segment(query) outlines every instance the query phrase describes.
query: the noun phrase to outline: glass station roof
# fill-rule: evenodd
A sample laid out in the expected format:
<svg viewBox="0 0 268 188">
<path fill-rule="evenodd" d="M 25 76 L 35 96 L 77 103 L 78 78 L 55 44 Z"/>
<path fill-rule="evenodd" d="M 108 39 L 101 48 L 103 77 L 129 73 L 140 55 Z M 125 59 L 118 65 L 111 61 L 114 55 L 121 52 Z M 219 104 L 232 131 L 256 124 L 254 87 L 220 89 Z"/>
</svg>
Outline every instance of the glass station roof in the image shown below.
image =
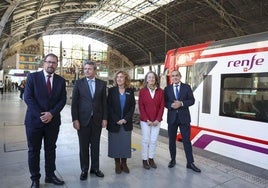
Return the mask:
<svg viewBox="0 0 268 188">
<path fill-rule="evenodd" d="M 78 21 L 79 23 L 88 24 L 94 24 L 104 26 L 109 28 L 110 29 L 114 29 L 133 20 L 142 16 L 145 14 L 150 12 L 156 9 L 173 1 L 174 0 L 103 0 L 95 10 L 94 9 L 89 11 L 81 17 Z"/>
</svg>

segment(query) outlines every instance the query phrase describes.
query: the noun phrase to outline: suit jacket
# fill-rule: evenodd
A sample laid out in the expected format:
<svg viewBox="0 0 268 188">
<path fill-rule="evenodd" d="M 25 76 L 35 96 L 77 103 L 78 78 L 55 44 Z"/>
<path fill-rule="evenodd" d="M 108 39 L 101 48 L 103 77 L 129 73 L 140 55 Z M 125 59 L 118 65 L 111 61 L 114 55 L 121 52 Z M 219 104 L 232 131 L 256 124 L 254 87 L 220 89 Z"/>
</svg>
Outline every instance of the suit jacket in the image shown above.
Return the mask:
<svg viewBox="0 0 268 188">
<path fill-rule="evenodd" d="M 178 109 L 173 109 L 171 106 L 172 103 L 176 100 L 173 87 L 173 84 L 168 85 L 164 90 L 165 106 L 168 110 L 167 119 L 168 124 L 178 123 L 181 124 L 190 124 L 191 120 L 189 109 L 188 107 L 194 104 L 195 100 L 192 90 L 188 84 L 181 83 L 180 86 L 179 98 L 178 100 L 183 102 L 183 106 L 182 106 Z"/>
<path fill-rule="evenodd" d="M 53 120 L 48 124 L 51 124 L 59 126 L 61 123 L 60 112 L 66 104 L 66 84 L 65 79 L 60 76 L 56 74 L 53 75 L 53 86 L 50 96 L 48 93 L 46 85 L 46 80 L 43 71 L 33 73 L 29 74 L 27 78 L 24 96 L 25 103 L 27 104 L 27 108 L 25 120 L 25 125 L 30 127 L 35 128 L 41 127 L 47 125 L 40 120 L 40 113 L 48 111 L 53 115 Z"/>
<path fill-rule="evenodd" d="M 101 125 L 102 120 L 107 120 L 107 105 L 106 100 L 107 96 L 106 95 L 106 82 L 103 81 L 99 79 L 95 78 L 95 91 L 94 98 L 92 98 L 87 79 L 86 77 L 76 81 L 73 91 L 72 96 L 72 103 L 71 108 L 72 120 L 79 120 L 81 126 L 88 126 L 93 112 L 93 119 L 97 125 Z"/>
<path fill-rule="evenodd" d="M 123 118 L 121 118 L 121 113 L 120 97 L 119 88 L 117 87 L 113 87 L 108 90 L 108 96 L 107 100 L 108 108 L 108 119 L 107 130 L 111 132 L 117 132 L 121 129 L 120 128 L 121 125 L 116 124 L 119 120 L 124 119 L 128 122 L 127 123 L 123 125 L 125 131 L 131 131 L 133 128 L 133 123 L 132 121 L 135 108 L 135 103 L 134 90 L 131 88 L 127 88 L 125 89 L 126 97 L 125 105 L 123 111 Z"/>
<path fill-rule="evenodd" d="M 139 93 L 139 104 L 140 120 L 145 122 L 148 120 L 153 121 L 158 120 L 160 123 L 162 120 L 162 118 L 164 110 L 164 93 L 162 89 L 160 88 L 158 88 L 156 89 L 154 98 L 152 98 L 149 90 L 146 86 L 145 88 L 142 88 Z"/>
</svg>

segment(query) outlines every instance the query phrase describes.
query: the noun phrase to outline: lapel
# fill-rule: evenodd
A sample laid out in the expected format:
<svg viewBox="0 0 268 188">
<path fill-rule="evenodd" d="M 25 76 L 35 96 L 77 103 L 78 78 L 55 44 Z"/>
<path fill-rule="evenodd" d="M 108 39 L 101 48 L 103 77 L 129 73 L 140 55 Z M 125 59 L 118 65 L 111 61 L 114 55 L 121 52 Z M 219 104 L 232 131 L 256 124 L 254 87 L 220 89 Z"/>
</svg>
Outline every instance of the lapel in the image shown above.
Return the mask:
<svg viewBox="0 0 268 188">
<path fill-rule="evenodd" d="M 99 92 L 100 91 L 102 90 L 102 86 L 101 81 L 97 78 L 95 76 L 95 97 Z"/>
<path fill-rule="evenodd" d="M 176 100 L 176 96 L 175 96 L 173 84 L 170 84 L 170 92 L 172 93 L 173 99 L 174 100 Z"/>
<path fill-rule="evenodd" d="M 85 90 L 87 92 L 87 96 L 88 94 L 92 100 L 93 98 L 91 94 L 87 79 L 85 76 L 83 79 L 83 83 Z M 96 91 L 95 89 L 95 93 L 96 95 Z"/>
<path fill-rule="evenodd" d="M 118 86 L 114 88 L 114 95 L 116 96 L 114 96 L 116 104 L 116 106 L 118 109 L 121 115 L 122 112 L 121 111 L 120 96 L 120 94 Z"/>
<path fill-rule="evenodd" d="M 52 96 L 55 91 L 57 91 L 56 87 L 57 89 L 58 87 L 58 80 L 57 82 L 58 78 L 58 75 L 57 75 L 54 73 L 53 77 L 52 88 L 50 96 Z"/>
<path fill-rule="evenodd" d="M 58 88 L 58 83 L 59 85 L 58 79 L 59 77 L 55 72 L 53 76 L 52 85 L 51 94 L 49 95 L 47 89 L 46 90 L 47 96 L 48 94 L 50 98 L 52 95 L 53 97 L 53 94 L 57 91 L 59 91 L 55 88 Z M 45 79 L 45 87 L 46 85 L 46 77 Z"/>
<path fill-rule="evenodd" d="M 41 75 L 36 78 L 38 79 L 39 78 L 40 79 L 40 83 L 41 91 L 44 91 L 42 92 L 46 93 L 47 97 L 48 95 L 49 97 L 47 88 L 46 84 L 46 80 L 43 70 L 39 72 L 39 75 Z M 54 84 L 54 81 L 53 82 Z"/>
<path fill-rule="evenodd" d="M 179 95 L 179 99 L 182 100 L 181 97 L 185 95 L 183 95 L 184 93 L 183 94 L 184 90 L 185 89 L 183 89 L 185 85 L 181 82 L 180 87 Z"/>
</svg>

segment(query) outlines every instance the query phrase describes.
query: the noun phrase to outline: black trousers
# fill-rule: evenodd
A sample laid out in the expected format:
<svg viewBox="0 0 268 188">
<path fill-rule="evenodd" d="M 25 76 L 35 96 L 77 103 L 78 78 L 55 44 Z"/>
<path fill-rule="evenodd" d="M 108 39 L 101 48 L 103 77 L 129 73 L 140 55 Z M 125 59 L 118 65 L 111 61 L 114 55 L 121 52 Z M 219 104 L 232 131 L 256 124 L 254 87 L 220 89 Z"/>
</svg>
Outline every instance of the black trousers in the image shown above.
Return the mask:
<svg viewBox="0 0 268 188">
<path fill-rule="evenodd" d="M 19 97 L 22 99 L 23 99 L 24 89 L 22 89 L 21 88 Z"/>
<path fill-rule="evenodd" d="M 102 128 L 102 126 L 94 122 L 93 118 L 91 118 L 89 125 L 85 126 L 80 125 L 80 130 L 78 130 L 79 143 L 80 153 L 79 152 L 80 158 L 80 166 L 82 171 L 86 171 L 86 173 L 89 169 L 89 164 L 90 160 L 89 155 L 89 149 L 90 147 L 91 163 L 91 169 L 94 170 L 98 170 L 99 168 L 99 163 L 100 143 L 100 139 Z"/>
<path fill-rule="evenodd" d="M 56 169 L 55 161 L 56 157 L 56 143 L 58 136 L 59 130 L 59 126 L 55 125 L 45 125 L 44 127 L 38 128 L 33 128 L 30 126 L 26 126 L 26 131 L 28 146 L 28 163 L 32 181 L 33 180 L 37 180 L 41 178 L 40 169 L 40 152 L 42 144 L 42 139 L 44 142 L 45 166 L 45 172 L 47 177 L 54 175 L 54 172 Z"/>
<path fill-rule="evenodd" d="M 177 135 L 178 127 L 180 128 L 180 132 L 182 136 L 182 140 L 186 157 L 187 161 L 187 163 L 191 163 L 194 162 L 192 151 L 192 145 L 190 139 L 190 124 L 182 124 L 178 122 L 176 122 L 176 123 L 168 125 L 169 146 L 170 156 L 172 160 L 175 160 L 176 158 L 176 139 Z"/>
</svg>

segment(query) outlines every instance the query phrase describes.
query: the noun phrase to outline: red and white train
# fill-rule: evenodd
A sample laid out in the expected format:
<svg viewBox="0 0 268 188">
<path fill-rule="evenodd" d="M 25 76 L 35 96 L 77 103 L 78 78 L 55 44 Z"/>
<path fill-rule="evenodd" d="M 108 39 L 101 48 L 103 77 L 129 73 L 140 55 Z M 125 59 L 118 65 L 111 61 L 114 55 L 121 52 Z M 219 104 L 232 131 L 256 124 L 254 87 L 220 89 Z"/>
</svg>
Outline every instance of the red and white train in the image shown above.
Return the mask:
<svg viewBox="0 0 268 188">
<path fill-rule="evenodd" d="M 225 40 L 208 42 L 201 44 L 173 49 L 167 52 L 165 64 L 165 68 L 171 71 L 175 69 L 179 69 L 187 83 L 192 87 L 196 101 L 194 105 L 190 107 L 192 120 L 191 125 L 191 139 L 193 146 L 207 150 L 263 168 L 268 170 L 268 32 L 262 33 Z M 167 129 L 166 121 L 163 121 L 160 128 Z M 178 139 L 181 137 L 178 132 Z"/>
</svg>

